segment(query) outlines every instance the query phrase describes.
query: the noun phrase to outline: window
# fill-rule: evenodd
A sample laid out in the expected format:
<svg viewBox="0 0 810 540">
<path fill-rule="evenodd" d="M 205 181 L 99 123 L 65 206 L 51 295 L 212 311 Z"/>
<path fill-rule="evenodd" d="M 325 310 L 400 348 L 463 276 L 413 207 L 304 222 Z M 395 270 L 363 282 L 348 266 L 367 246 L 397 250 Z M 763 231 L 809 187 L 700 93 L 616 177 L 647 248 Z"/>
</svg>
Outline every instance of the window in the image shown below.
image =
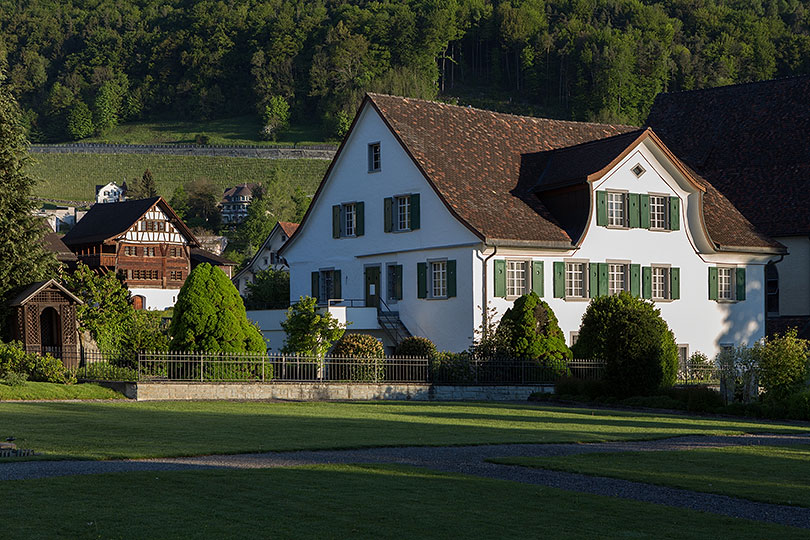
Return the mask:
<svg viewBox="0 0 810 540">
<path fill-rule="evenodd" d="M 733 269 L 729 267 L 717 267 L 718 289 L 717 300 L 734 300 L 733 291 Z"/>
<path fill-rule="evenodd" d="M 626 264 L 612 264 L 608 264 L 609 279 L 608 290 L 608 294 L 612 295 L 627 290 L 626 283 Z"/>
<path fill-rule="evenodd" d="M 650 227 L 654 229 L 667 229 L 668 222 L 667 219 L 667 205 L 668 197 L 650 195 L 649 199 L 650 211 Z"/>
<path fill-rule="evenodd" d="M 381 170 L 381 164 L 380 143 L 373 143 L 368 145 L 368 172 L 376 172 Z"/>
<path fill-rule="evenodd" d="M 647 171 L 640 165 L 642 164 L 636 164 L 631 170 L 631 171 L 637 178 L 644 174 Z"/>
<path fill-rule="evenodd" d="M 320 286 L 319 296 L 318 297 L 321 302 L 326 303 L 329 299 L 336 298 L 335 291 L 335 271 L 331 269 L 327 270 L 321 270 L 319 282 Z"/>
<path fill-rule="evenodd" d="M 626 221 L 625 202 L 626 196 L 624 193 L 608 192 L 607 195 L 608 217 L 608 226 L 626 226 Z"/>
<path fill-rule="evenodd" d="M 411 216 L 411 196 L 400 196 L 395 197 L 396 209 L 396 227 L 398 231 L 403 231 L 410 230 Z"/>
<path fill-rule="evenodd" d="M 565 264 L 565 294 L 566 298 L 582 298 L 586 297 L 586 263 L 582 262 L 570 262 Z"/>
<path fill-rule="evenodd" d="M 447 261 L 434 261 L 430 263 L 430 269 L 431 297 L 438 298 L 443 298 L 447 296 Z"/>
<path fill-rule="evenodd" d="M 777 314 L 779 313 L 779 281 L 778 270 L 774 262 L 769 262 L 766 267 L 766 295 L 767 311 L 768 313 Z"/>
<path fill-rule="evenodd" d="M 387 267 L 386 277 L 387 289 L 387 303 L 395 303 L 403 298 L 402 291 L 402 265 L 390 264 Z"/>
<path fill-rule="evenodd" d="M 160 279 L 159 270 L 128 269 L 127 272 L 127 279 L 136 280 L 156 280 Z"/>
<path fill-rule="evenodd" d="M 569 342 L 571 347 L 575 345 L 577 343 L 579 336 L 579 332 L 577 331 L 571 331 L 570 334 Z"/>
<path fill-rule="evenodd" d="M 169 250 L 169 256 L 172 257 L 178 257 L 182 256 L 182 253 L 179 247 L 171 247 Z"/>
<path fill-rule="evenodd" d="M 175 281 L 179 281 L 183 279 L 182 271 L 171 271 L 170 274 L 170 279 Z"/>
<path fill-rule="evenodd" d="M 137 248 L 134 246 L 125 246 L 124 251 L 125 255 L 128 256 L 136 256 L 137 254 Z"/>
<path fill-rule="evenodd" d="M 526 261 L 511 260 L 507 260 L 507 278 L 506 282 L 507 288 L 507 296 L 517 297 L 526 294 L 527 290 L 527 273 L 526 269 L 527 265 Z"/>
<path fill-rule="evenodd" d="M 155 247 L 145 247 L 144 250 L 144 256 L 149 257 L 154 257 L 156 253 Z"/>
<path fill-rule="evenodd" d="M 670 292 L 669 288 L 670 278 L 670 273 L 669 268 L 663 267 L 652 267 L 651 272 L 651 279 L 652 299 L 659 300 L 670 299 Z"/>
<path fill-rule="evenodd" d="M 147 220 L 141 222 L 141 230 L 156 232 L 165 230 L 165 222 L 157 220 Z"/>
<path fill-rule="evenodd" d="M 343 219 L 342 218 L 344 236 L 354 236 L 356 227 L 356 207 L 354 203 L 350 203 L 342 205 L 342 209 Z"/>
</svg>

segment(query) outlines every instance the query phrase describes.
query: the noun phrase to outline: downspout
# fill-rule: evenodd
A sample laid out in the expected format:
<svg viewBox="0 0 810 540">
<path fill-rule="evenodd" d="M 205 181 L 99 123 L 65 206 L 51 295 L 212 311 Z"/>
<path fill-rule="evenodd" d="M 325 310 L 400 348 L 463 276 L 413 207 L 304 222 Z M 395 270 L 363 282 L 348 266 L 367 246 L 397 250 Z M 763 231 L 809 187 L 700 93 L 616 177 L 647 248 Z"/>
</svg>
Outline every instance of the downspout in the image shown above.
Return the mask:
<svg viewBox="0 0 810 540">
<path fill-rule="evenodd" d="M 487 291 L 488 279 L 487 264 L 489 260 L 497 254 L 498 246 L 495 244 L 493 253 L 483 259 L 482 282 L 482 328 L 483 332 L 486 332 L 488 325 L 488 304 Z"/>
</svg>

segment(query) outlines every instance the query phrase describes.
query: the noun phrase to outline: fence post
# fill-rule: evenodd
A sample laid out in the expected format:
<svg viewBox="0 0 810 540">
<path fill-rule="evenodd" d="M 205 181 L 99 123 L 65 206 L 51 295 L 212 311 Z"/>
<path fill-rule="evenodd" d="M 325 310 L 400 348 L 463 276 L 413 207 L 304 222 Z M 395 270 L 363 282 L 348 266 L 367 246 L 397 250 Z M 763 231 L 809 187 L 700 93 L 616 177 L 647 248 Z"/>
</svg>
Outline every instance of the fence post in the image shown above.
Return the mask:
<svg viewBox="0 0 810 540">
<path fill-rule="evenodd" d="M 140 382 L 141 380 L 141 351 L 137 351 L 136 353 L 137 369 L 138 374 L 137 377 L 137 381 Z"/>
<path fill-rule="evenodd" d="M 200 359 L 200 382 L 204 382 L 204 378 L 203 374 L 204 368 L 204 363 L 203 354 L 202 352 L 198 352 Z"/>
</svg>

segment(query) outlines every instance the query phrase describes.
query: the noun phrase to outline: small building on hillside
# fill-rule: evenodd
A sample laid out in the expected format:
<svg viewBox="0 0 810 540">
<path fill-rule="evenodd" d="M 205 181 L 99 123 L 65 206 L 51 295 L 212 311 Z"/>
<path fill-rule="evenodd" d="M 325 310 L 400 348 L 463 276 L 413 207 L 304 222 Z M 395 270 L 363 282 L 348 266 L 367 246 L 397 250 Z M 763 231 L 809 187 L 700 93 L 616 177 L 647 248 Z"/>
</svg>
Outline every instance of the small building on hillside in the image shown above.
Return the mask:
<svg viewBox="0 0 810 540">
<path fill-rule="evenodd" d="M 96 202 L 101 204 L 106 203 L 112 203 L 121 202 L 126 199 L 126 195 L 127 187 L 125 181 L 120 187 L 115 182 L 111 182 L 105 185 L 96 185 Z"/>
<path fill-rule="evenodd" d="M 79 261 L 100 272 L 116 272 L 122 275 L 132 295 L 137 308 L 162 310 L 174 306 L 178 293 L 191 269 L 191 249 L 199 247 L 199 243 L 189 229 L 165 200 L 159 197 L 145 199 L 129 200 L 114 204 L 96 204 L 62 240 L 76 255 Z"/>
<path fill-rule="evenodd" d="M 298 227 L 298 223 L 284 222 L 278 222 L 273 228 L 270 233 L 244 268 L 233 277 L 233 281 L 242 296 L 247 293 L 247 283 L 252 283 L 257 273 L 269 269 L 290 271 L 286 261 L 278 254 L 281 248 Z"/>
<path fill-rule="evenodd" d="M 223 224 L 228 225 L 241 223 L 247 216 L 248 208 L 253 197 L 253 193 L 259 184 L 251 183 L 246 183 L 237 186 L 228 188 L 224 191 L 220 206 Z"/>
</svg>

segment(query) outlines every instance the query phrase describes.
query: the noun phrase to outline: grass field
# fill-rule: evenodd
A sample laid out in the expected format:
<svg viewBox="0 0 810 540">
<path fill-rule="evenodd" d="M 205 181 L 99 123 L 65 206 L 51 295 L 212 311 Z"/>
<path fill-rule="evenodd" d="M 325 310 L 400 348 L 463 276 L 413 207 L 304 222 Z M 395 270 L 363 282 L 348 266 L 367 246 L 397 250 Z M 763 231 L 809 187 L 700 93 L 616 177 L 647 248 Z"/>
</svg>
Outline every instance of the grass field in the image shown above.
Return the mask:
<svg viewBox="0 0 810 540">
<path fill-rule="evenodd" d="M 11 386 L 0 380 L 0 400 L 43 400 L 66 399 L 124 399 L 123 395 L 107 388 L 94 384 L 89 383 L 69 385 L 39 382 L 27 382 L 19 386 Z"/>
<path fill-rule="evenodd" d="M 0 505 L 0 522 L 7 538 L 336 538 L 417 538 L 424 539 L 477 538 L 519 539 L 532 538 L 576 539 L 587 538 L 718 538 L 752 539 L 769 538 L 805 538 L 808 531 L 657 505 L 569 492 L 549 488 L 393 466 L 340 465 L 277 469 L 130 473 L 3 482 L 4 500 L 14 503 Z"/>
<path fill-rule="evenodd" d="M 158 457 L 308 449 L 352 448 L 380 446 L 574 442 L 651 439 L 687 434 L 736 434 L 744 432 L 806 432 L 808 428 L 736 419 L 706 419 L 612 411 L 485 403 L 319 402 L 111 402 L 80 403 L 0 403 L 0 437 L 15 436 L 21 448 L 29 448 L 46 455 L 93 459 Z"/>
<path fill-rule="evenodd" d="M 697 491 L 722 494 L 775 504 L 788 504 L 810 507 L 810 446 L 757 447 L 737 447 L 675 451 L 584 454 L 550 458 L 514 458 L 492 459 L 492 462 L 566 471 L 599 476 L 607 476 Z"/>
<path fill-rule="evenodd" d="M 280 133 L 276 142 L 263 141 L 259 139 L 260 123 L 258 117 L 254 115 L 243 116 L 207 121 L 180 121 L 136 122 L 119 125 L 101 137 L 95 137 L 82 140 L 81 142 L 100 142 L 126 144 L 167 144 L 194 143 L 196 135 L 203 134 L 208 135 L 210 144 L 225 145 L 266 145 L 271 146 L 277 144 L 325 144 L 325 137 L 319 124 L 297 124 Z"/>
<path fill-rule="evenodd" d="M 119 183 L 141 177 L 147 167 L 151 170 L 156 181 L 159 193 L 167 199 L 177 186 L 186 185 L 197 179 L 206 178 L 223 188 L 245 182 L 261 182 L 267 186 L 277 185 L 282 187 L 279 191 L 292 193 L 297 185 L 307 193 L 313 193 L 329 165 L 328 160 L 274 160 L 243 158 L 191 156 L 174 156 L 151 154 L 34 154 L 30 172 L 41 181 L 34 188 L 34 196 L 77 201 L 90 201 L 95 199 L 95 186 L 113 181 Z"/>
</svg>

